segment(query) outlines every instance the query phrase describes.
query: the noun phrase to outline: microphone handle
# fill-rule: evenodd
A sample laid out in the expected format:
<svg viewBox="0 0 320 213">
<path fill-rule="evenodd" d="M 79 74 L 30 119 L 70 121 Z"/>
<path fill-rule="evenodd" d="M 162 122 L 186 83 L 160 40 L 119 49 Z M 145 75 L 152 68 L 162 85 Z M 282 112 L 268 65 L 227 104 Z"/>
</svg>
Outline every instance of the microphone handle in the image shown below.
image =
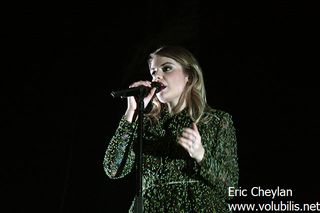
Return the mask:
<svg viewBox="0 0 320 213">
<path fill-rule="evenodd" d="M 124 98 L 132 96 L 136 96 L 140 95 L 140 91 L 144 95 L 148 94 L 151 89 L 151 88 L 143 86 L 137 86 L 139 87 L 135 87 L 122 90 L 116 91 L 112 91 L 111 94 L 115 99 L 117 97 Z"/>
<path fill-rule="evenodd" d="M 164 87 L 158 82 L 151 82 L 151 87 L 141 86 L 130 88 L 118 91 L 112 91 L 111 94 L 114 98 L 117 97 L 123 98 L 131 96 L 137 96 L 143 94 L 141 95 L 145 96 L 149 93 L 152 88 L 156 88 L 155 94 L 161 91 Z"/>
</svg>

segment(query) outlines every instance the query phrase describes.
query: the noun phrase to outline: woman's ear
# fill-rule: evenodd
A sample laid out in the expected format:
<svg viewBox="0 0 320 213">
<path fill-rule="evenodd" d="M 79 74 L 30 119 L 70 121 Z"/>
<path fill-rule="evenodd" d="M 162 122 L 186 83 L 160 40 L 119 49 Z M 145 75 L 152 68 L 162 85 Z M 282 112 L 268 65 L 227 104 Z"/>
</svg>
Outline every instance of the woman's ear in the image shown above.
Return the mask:
<svg viewBox="0 0 320 213">
<path fill-rule="evenodd" d="M 189 83 L 188 82 L 190 83 L 189 75 L 185 75 L 185 83 Z"/>
<path fill-rule="evenodd" d="M 185 78 L 185 83 L 187 84 L 191 84 L 192 80 L 192 78 L 188 75 L 186 75 Z"/>
</svg>

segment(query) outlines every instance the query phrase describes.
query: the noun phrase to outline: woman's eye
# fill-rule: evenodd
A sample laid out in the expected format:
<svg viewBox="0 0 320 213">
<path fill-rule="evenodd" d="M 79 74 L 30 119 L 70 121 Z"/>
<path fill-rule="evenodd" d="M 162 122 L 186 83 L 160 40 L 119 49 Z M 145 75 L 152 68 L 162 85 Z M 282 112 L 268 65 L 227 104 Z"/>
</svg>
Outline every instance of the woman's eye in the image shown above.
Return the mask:
<svg viewBox="0 0 320 213">
<path fill-rule="evenodd" d="M 169 66 L 165 66 L 164 68 L 163 66 L 163 71 L 166 72 L 173 70 L 171 69 L 173 68 Z"/>
</svg>

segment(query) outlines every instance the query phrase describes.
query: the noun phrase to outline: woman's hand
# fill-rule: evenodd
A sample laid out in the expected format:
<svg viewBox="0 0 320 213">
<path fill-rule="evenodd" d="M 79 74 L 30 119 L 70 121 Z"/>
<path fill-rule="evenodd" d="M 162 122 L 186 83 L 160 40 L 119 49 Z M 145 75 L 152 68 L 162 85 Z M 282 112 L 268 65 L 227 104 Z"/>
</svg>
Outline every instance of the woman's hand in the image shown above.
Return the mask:
<svg viewBox="0 0 320 213">
<path fill-rule="evenodd" d="M 127 97 L 127 109 L 125 115 L 126 117 L 129 122 L 132 122 L 133 117 L 136 109 L 137 109 L 137 103 L 135 97 L 131 96 L 129 97 Z M 146 107 L 151 100 L 155 93 L 156 89 L 157 88 L 152 88 L 147 96 L 144 97 L 144 107 Z M 151 82 L 149 81 L 137 81 L 139 82 L 135 82 L 128 87 L 131 88 L 141 86 L 151 87 Z"/>
<path fill-rule="evenodd" d="M 203 158 L 205 150 L 201 142 L 201 137 L 197 127 L 195 123 L 193 123 L 192 126 L 192 128 L 185 128 L 182 133 L 182 136 L 178 139 L 178 143 L 189 153 L 189 155 L 197 161 L 197 163 L 200 163 Z"/>
</svg>

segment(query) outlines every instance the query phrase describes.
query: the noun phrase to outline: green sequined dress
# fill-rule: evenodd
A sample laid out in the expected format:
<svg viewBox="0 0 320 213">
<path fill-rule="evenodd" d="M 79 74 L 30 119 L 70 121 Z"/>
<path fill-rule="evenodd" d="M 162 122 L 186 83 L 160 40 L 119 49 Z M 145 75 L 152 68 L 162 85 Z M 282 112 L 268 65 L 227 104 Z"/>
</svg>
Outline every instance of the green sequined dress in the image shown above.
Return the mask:
<svg viewBox="0 0 320 213">
<path fill-rule="evenodd" d="M 227 204 L 228 198 L 228 187 L 237 187 L 239 173 L 238 164 L 236 134 L 231 115 L 226 112 L 219 110 L 215 110 L 205 111 L 206 115 L 210 118 L 208 122 L 204 123 L 199 122 L 197 125 L 205 151 L 204 157 L 200 164 L 190 157 L 186 150 L 181 147 L 177 142 L 178 137 L 181 133 L 183 128 L 192 126 L 192 121 L 188 114 L 186 108 L 179 113 L 171 116 L 166 110 L 162 113 L 158 123 L 152 124 L 145 117 L 144 122 L 143 151 L 143 178 L 142 182 L 143 204 L 144 212 L 177 212 L 182 213 L 199 212 L 218 213 L 229 212 Z M 123 177 L 133 171 L 135 167 L 135 156 L 137 133 L 137 122 L 128 123 L 123 116 L 107 148 L 103 163 L 105 172 L 109 177 L 114 179 Z M 129 211 L 133 213 L 133 204 Z"/>
</svg>

